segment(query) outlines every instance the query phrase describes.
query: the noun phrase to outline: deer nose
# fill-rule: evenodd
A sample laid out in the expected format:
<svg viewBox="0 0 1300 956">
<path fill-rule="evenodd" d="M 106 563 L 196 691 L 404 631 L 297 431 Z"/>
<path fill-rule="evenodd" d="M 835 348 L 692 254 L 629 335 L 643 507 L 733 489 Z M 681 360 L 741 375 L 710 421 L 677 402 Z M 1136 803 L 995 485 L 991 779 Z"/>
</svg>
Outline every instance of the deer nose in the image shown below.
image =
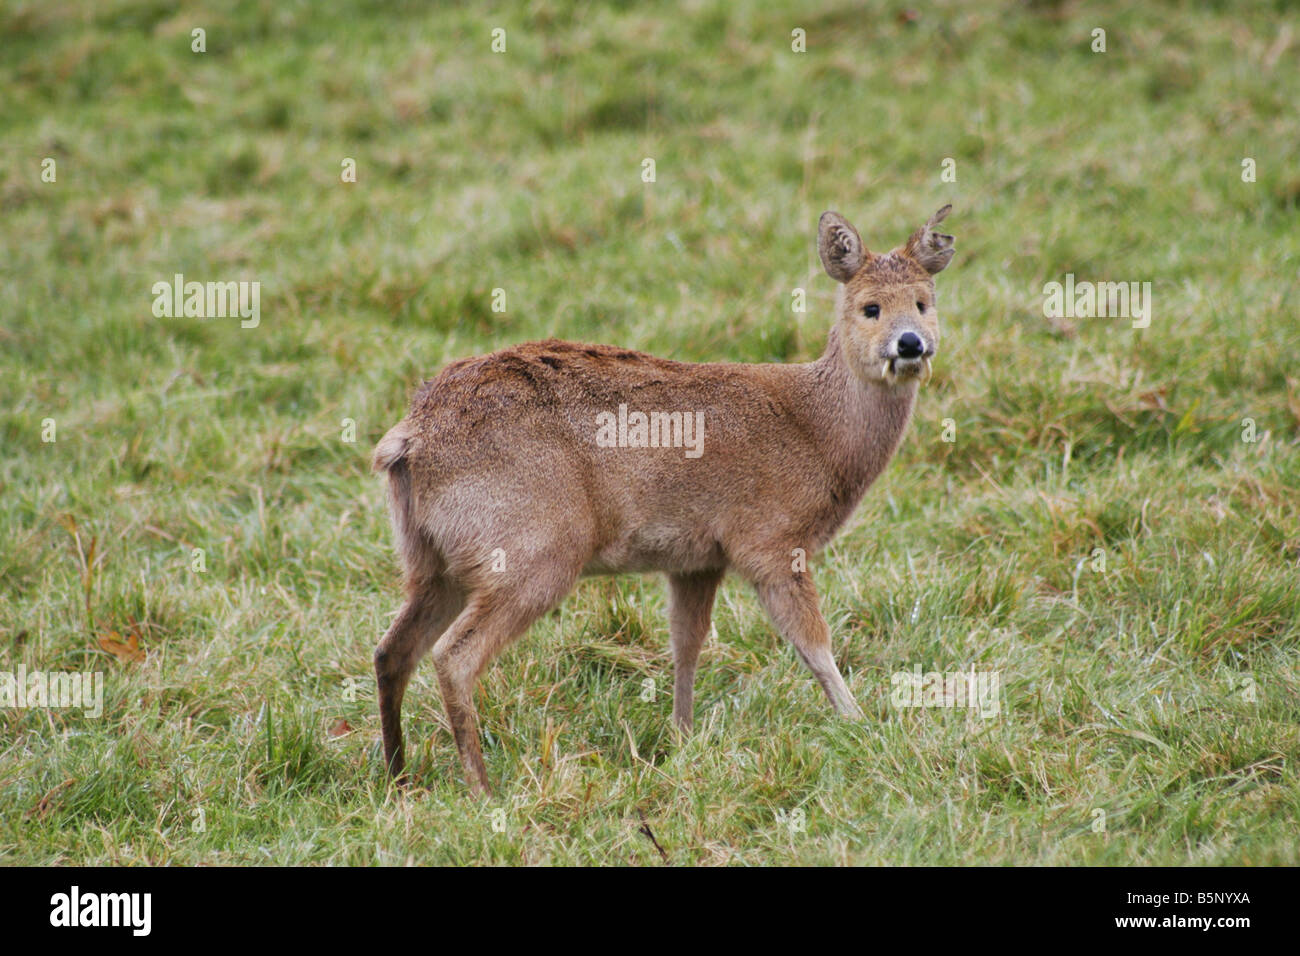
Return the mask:
<svg viewBox="0 0 1300 956">
<path fill-rule="evenodd" d="M 923 340 L 915 333 L 909 331 L 902 334 L 899 338 L 897 343 L 898 353 L 901 358 L 909 359 L 921 357 L 924 350 Z"/>
</svg>

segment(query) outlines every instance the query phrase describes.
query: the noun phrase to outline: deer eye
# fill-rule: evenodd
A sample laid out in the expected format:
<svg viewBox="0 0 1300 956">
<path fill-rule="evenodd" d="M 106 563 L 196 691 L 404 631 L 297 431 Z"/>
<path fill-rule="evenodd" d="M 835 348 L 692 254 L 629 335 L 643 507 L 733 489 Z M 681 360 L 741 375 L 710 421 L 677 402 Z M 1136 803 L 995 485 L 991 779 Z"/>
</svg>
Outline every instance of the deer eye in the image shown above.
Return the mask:
<svg viewBox="0 0 1300 956">
<path fill-rule="evenodd" d="M 873 303 L 865 306 L 863 310 L 864 314 L 867 318 L 874 319 L 879 317 L 880 309 L 878 305 Z"/>
<path fill-rule="evenodd" d="M 925 303 L 918 300 L 916 303 L 918 309 L 920 313 L 924 313 L 926 309 Z"/>
</svg>

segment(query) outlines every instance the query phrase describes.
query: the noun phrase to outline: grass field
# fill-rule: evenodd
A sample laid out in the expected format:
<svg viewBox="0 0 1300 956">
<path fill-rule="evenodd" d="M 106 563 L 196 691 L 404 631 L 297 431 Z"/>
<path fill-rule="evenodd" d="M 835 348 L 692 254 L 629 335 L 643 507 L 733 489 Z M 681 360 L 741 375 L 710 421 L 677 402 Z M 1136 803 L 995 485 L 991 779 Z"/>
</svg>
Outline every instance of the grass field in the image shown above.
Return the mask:
<svg viewBox="0 0 1300 956">
<path fill-rule="evenodd" d="M 0 13 L 0 437 L 0 671 L 102 671 L 103 709 L 0 706 L 0 863 L 1263 864 L 1300 864 L 1300 227 L 1300 37 L 1284 4 L 964 3 L 848 3 L 528 4 L 19 2 Z M 835 286 L 817 264 L 814 226 L 824 208 L 846 213 L 872 248 L 890 248 L 946 201 L 958 256 L 938 280 L 944 340 L 908 439 L 840 537 L 813 565 L 841 668 L 869 719 L 843 723 L 739 580 L 724 584 L 697 680 L 696 736 L 674 742 L 663 581 L 649 576 L 587 580 L 485 674 L 478 699 L 495 799 L 468 795 L 427 659 L 416 675 L 404 713 L 415 791 L 394 792 L 383 775 L 370 655 L 402 597 L 382 488 L 367 470 L 373 442 L 401 417 L 410 389 L 449 360 L 548 335 L 627 346 L 685 360 L 808 361 L 823 349 Z M 194 281 L 260 281 L 260 323 L 153 315 L 153 284 L 179 273 Z M 1122 318 L 1045 318 L 1043 284 L 1065 277 L 1152 284 L 1150 327 Z M 890 675 L 914 669 L 998 673 L 1000 713 L 892 706 Z M 793 289 L 807 289 L 807 312 L 791 311 Z"/>
</svg>

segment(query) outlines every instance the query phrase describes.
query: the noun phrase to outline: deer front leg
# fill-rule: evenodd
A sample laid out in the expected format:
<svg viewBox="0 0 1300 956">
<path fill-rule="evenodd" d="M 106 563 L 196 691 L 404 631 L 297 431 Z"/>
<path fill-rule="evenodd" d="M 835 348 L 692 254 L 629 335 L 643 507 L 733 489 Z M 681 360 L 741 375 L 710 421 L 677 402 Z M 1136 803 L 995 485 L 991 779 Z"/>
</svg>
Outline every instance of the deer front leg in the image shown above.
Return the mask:
<svg viewBox="0 0 1300 956">
<path fill-rule="evenodd" d="M 693 725 L 693 688 L 699 652 L 710 631 L 711 611 L 718 585 L 722 577 L 721 570 L 687 574 L 673 574 L 669 576 L 670 591 L 669 598 L 670 636 L 674 667 L 673 718 L 675 724 L 682 733 L 689 733 Z"/>
<path fill-rule="evenodd" d="M 819 607 L 819 599 L 810 575 L 806 572 L 787 572 L 758 578 L 754 583 L 760 600 L 781 636 L 790 643 L 819 682 L 836 710 L 846 718 L 861 719 L 863 714 L 837 669 L 832 651 L 829 629 Z"/>
</svg>

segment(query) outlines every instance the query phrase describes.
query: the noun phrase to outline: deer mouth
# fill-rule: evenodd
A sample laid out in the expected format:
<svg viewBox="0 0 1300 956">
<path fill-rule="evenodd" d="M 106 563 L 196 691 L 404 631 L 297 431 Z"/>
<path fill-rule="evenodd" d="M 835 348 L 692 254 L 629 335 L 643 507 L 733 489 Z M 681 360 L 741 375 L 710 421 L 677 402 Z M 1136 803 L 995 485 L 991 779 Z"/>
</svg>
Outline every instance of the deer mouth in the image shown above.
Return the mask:
<svg viewBox="0 0 1300 956">
<path fill-rule="evenodd" d="M 931 355 L 924 355 L 919 357 L 911 358 L 895 357 L 884 360 L 881 370 L 881 378 L 888 383 L 894 384 L 901 380 L 909 380 L 923 377 L 922 385 L 927 384 L 932 376 Z"/>
</svg>

